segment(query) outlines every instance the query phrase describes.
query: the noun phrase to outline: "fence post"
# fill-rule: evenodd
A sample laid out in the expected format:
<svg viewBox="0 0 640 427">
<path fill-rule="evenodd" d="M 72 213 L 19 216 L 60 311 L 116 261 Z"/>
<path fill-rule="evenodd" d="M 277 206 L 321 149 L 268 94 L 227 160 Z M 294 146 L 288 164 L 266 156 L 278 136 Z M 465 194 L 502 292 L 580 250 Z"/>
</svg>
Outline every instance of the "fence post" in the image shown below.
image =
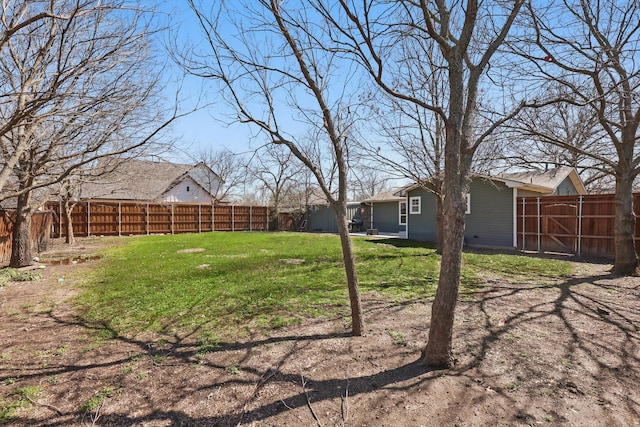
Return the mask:
<svg viewBox="0 0 640 427">
<path fill-rule="evenodd" d="M 201 221 L 202 223 L 201 217 L 202 219 L 201 210 L 201 205 L 199 202 L 198 207 L 198 233 L 201 233 Z"/>
<path fill-rule="evenodd" d="M 577 255 L 580 256 L 581 254 L 581 247 L 582 227 L 583 205 L 583 197 L 581 194 L 579 197 L 579 203 L 578 222 L 578 226 L 577 247 Z"/>
<path fill-rule="evenodd" d="M 210 231 L 214 232 L 215 230 L 215 204 L 216 203 L 212 202 L 211 209 L 211 226 L 212 230 Z"/>
<path fill-rule="evenodd" d="M 252 206 L 250 206 L 250 218 L 249 231 L 252 231 Z"/>
<path fill-rule="evenodd" d="M 90 237 L 91 215 L 90 214 L 90 201 L 87 201 L 87 237 Z"/>
<path fill-rule="evenodd" d="M 149 235 L 150 233 L 149 214 L 149 203 L 146 203 L 145 220 L 145 224 L 146 234 Z"/>
<path fill-rule="evenodd" d="M 173 204 L 169 205 L 171 206 L 171 220 L 170 224 L 171 232 L 172 236 L 174 233 L 174 206 Z"/>
<path fill-rule="evenodd" d="M 232 232 L 235 231 L 235 207 L 233 204 L 231 207 L 231 230 Z"/>
<path fill-rule="evenodd" d="M 543 251 L 541 249 L 541 198 L 537 196 L 537 230 L 537 251 L 539 252 Z"/>
</svg>

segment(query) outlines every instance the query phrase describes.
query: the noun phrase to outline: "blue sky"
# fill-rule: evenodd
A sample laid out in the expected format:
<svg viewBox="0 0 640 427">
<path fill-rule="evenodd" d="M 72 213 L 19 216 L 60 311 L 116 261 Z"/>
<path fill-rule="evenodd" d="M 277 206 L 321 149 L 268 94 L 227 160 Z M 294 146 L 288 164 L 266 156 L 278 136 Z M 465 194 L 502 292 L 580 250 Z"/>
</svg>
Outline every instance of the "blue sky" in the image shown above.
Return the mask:
<svg viewBox="0 0 640 427">
<path fill-rule="evenodd" d="M 223 102 L 216 94 L 210 83 L 191 76 L 187 76 L 178 84 L 170 83 L 166 91 L 167 100 L 171 101 L 178 89 L 181 101 L 181 110 L 186 111 L 191 110 L 198 102 L 202 105 L 209 105 L 176 121 L 173 126 L 173 136 L 177 142 L 178 151 L 176 157 L 180 160 L 188 161 L 190 155 L 196 155 L 199 151 L 211 149 L 216 150 L 225 148 L 238 153 L 252 151 L 257 147 L 258 143 L 252 139 L 250 129 L 245 125 L 236 124 L 228 126 L 220 121 L 223 106 Z M 169 34 L 163 34 L 164 39 L 176 37 L 179 44 L 186 45 L 193 42 L 197 42 L 201 37 L 197 20 L 185 1 L 178 1 L 166 0 L 159 4 L 159 10 L 168 14 L 167 19 L 171 21 Z M 178 67 L 174 66 L 175 79 L 180 79 Z"/>
</svg>

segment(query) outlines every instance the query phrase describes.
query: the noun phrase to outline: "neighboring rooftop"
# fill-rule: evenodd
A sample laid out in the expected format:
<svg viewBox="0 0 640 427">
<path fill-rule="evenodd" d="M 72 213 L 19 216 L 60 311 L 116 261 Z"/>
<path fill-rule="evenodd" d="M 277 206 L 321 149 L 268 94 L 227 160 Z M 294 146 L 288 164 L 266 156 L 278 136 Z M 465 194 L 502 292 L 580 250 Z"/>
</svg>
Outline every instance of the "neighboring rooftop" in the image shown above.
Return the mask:
<svg viewBox="0 0 640 427">
<path fill-rule="evenodd" d="M 524 184 L 528 184 L 543 188 L 554 190 L 569 176 L 572 182 L 580 194 L 586 194 L 586 190 L 583 184 L 574 168 L 566 166 L 560 166 L 555 168 L 549 169 L 544 171 L 538 170 L 500 174 L 497 178 L 504 178 L 511 181 L 515 181 Z"/>
<path fill-rule="evenodd" d="M 187 176 L 204 188 L 211 187 L 210 182 L 207 186 L 205 175 L 199 169 L 206 168 L 211 174 L 215 175 L 210 169 L 202 164 L 193 165 L 172 163 L 161 161 L 153 161 L 134 159 L 118 162 L 118 165 L 108 164 L 98 165 L 97 170 L 103 169 L 104 173 L 97 172 L 95 180 L 83 184 L 80 196 L 84 199 L 152 200 L 158 200 L 166 192 Z"/>
<path fill-rule="evenodd" d="M 369 198 L 362 201 L 366 203 L 377 202 L 381 202 L 400 201 L 406 198 L 399 196 L 394 195 L 399 190 L 394 190 L 392 191 L 388 191 L 379 193 Z"/>
<path fill-rule="evenodd" d="M 553 194 L 567 177 L 571 180 L 578 194 L 583 195 L 587 194 L 585 186 L 574 168 L 566 166 L 545 170 L 547 171 L 538 170 L 510 173 L 504 173 L 497 175 L 472 174 L 472 176 L 505 183 L 508 187 L 531 191 L 542 194 Z M 414 189 L 419 186 L 414 183 L 395 191 L 393 194 L 399 196 L 404 196 L 408 190 Z"/>
</svg>

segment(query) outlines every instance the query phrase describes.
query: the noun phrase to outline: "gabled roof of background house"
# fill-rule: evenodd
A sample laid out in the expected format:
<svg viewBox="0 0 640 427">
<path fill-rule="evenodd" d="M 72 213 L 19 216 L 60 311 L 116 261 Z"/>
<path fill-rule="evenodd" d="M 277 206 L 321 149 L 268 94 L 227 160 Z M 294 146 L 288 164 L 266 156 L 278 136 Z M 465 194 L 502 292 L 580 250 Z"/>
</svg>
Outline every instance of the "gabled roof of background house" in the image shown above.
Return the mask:
<svg viewBox="0 0 640 427">
<path fill-rule="evenodd" d="M 539 170 L 511 173 L 505 173 L 498 175 L 493 175 L 473 174 L 472 177 L 476 177 L 484 179 L 502 182 L 510 188 L 516 188 L 544 194 L 551 194 L 556 191 L 559 186 L 568 176 L 580 196 L 587 194 L 586 189 L 575 168 L 564 166 L 555 168 L 544 171 Z M 414 183 L 397 190 L 393 195 L 405 196 L 406 192 L 419 187 L 419 185 Z"/>
<path fill-rule="evenodd" d="M 96 178 L 90 182 L 84 183 L 79 196 L 83 199 L 110 199 L 133 200 L 158 200 L 168 191 L 182 181 L 189 178 L 206 191 L 208 186 L 203 180 L 203 173 L 198 173 L 198 169 L 205 168 L 215 177 L 215 173 L 202 163 L 194 165 L 133 159 L 129 159 L 118 163 L 115 167 L 111 165 L 98 165 L 97 169 L 114 169 L 103 174 L 98 173 Z"/>
</svg>

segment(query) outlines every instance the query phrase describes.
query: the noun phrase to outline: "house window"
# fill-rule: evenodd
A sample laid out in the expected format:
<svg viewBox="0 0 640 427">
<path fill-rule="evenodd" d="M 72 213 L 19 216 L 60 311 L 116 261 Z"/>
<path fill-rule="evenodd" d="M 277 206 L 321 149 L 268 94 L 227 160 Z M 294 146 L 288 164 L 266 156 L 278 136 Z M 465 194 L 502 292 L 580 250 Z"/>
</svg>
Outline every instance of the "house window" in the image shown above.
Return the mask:
<svg viewBox="0 0 640 427">
<path fill-rule="evenodd" d="M 466 206 L 465 213 L 467 214 L 471 214 L 470 194 L 471 193 L 467 193 L 465 198 L 466 202 Z"/>
<path fill-rule="evenodd" d="M 406 225 L 407 223 L 407 202 L 405 201 L 400 201 L 399 204 L 399 225 Z"/>
<path fill-rule="evenodd" d="M 420 195 L 415 197 L 411 197 L 409 200 L 410 214 L 420 214 L 421 212 L 421 199 Z"/>
</svg>

